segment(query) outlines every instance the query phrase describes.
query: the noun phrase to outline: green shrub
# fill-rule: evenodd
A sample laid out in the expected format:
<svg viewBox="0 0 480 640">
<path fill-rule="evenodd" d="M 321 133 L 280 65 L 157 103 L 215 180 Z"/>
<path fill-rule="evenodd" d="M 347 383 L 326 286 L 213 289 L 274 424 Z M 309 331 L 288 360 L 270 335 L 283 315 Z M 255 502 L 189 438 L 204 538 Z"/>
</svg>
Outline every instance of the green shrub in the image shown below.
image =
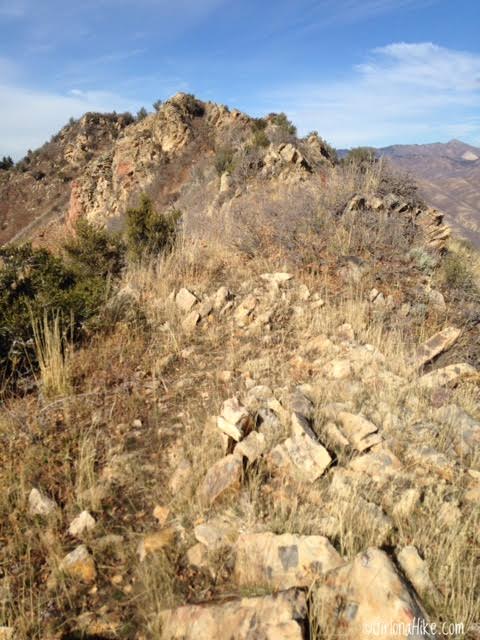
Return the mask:
<svg viewBox="0 0 480 640">
<path fill-rule="evenodd" d="M 254 148 L 264 148 L 270 146 L 270 141 L 267 135 L 263 129 L 255 130 L 253 137 L 253 144 Z"/>
<path fill-rule="evenodd" d="M 294 136 L 297 134 L 297 130 L 295 126 L 288 118 L 284 112 L 277 114 L 273 113 L 269 115 L 270 122 L 284 130 L 288 134 Z"/>
<path fill-rule="evenodd" d="M 467 256 L 459 253 L 451 252 L 444 257 L 442 268 L 442 278 L 445 285 L 453 289 L 469 292 L 475 290 L 475 281 L 468 262 L 467 261 Z"/>
<path fill-rule="evenodd" d="M 344 159 L 344 164 L 353 164 L 357 165 L 361 167 L 367 165 L 375 164 L 377 161 L 376 150 L 370 147 L 357 147 L 349 150 L 347 154 Z"/>
<path fill-rule="evenodd" d="M 234 161 L 233 163 L 234 152 L 232 148 L 228 147 L 225 147 L 218 150 L 215 157 L 214 164 L 216 170 L 219 176 L 226 172 L 232 173 L 234 167 Z"/>
<path fill-rule="evenodd" d="M 3 156 L 3 157 L 0 161 L 0 169 L 7 170 L 13 168 L 14 164 L 14 163 L 13 159 L 9 156 Z"/>
<path fill-rule="evenodd" d="M 142 108 L 137 112 L 136 117 L 136 121 L 139 122 L 147 117 L 148 113 L 146 109 L 144 107 L 140 107 Z"/>
<path fill-rule="evenodd" d="M 125 244 L 118 235 L 111 234 L 82 218 L 76 225 L 75 236 L 64 245 L 68 264 L 76 274 L 88 278 L 97 277 L 118 276 L 124 266 L 126 249 Z"/>
<path fill-rule="evenodd" d="M 266 119 L 262 118 L 254 118 L 252 122 L 252 126 L 255 132 L 256 131 L 261 131 L 265 129 L 267 127 L 268 123 Z"/>
<path fill-rule="evenodd" d="M 132 208 L 127 211 L 127 226 L 126 235 L 128 252 L 133 259 L 138 259 L 147 254 L 156 254 L 171 250 L 175 241 L 181 213 L 176 209 L 166 214 L 160 214 L 155 211 L 152 202 L 147 196 L 143 195 L 140 204 L 137 208 Z"/>
<path fill-rule="evenodd" d="M 34 249 L 28 244 L 20 246 L 8 245 L 0 249 L 0 369 L 3 380 L 14 379 L 32 368 L 35 364 L 32 321 L 43 317 L 47 314 L 58 314 L 71 324 L 73 340 L 80 339 L 84 323 L 97 313 L 105 300 L 107 284 L 103 277 L 82 277 L 77 274 L 60 259 L 44 249 Z"/>
<path fill-rule="evenodd" d="M 157 113 L 159 111 L 163 103 L 162 100 L 159 99 L 155 101 L 152 106 Z"/>
</svg>

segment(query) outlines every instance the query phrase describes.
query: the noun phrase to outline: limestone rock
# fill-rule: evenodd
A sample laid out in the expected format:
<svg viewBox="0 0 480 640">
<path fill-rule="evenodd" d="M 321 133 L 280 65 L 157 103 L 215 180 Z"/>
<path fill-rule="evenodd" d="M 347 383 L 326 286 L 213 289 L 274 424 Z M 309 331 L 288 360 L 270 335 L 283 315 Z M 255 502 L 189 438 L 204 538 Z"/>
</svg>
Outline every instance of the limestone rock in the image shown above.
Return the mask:
<svg viewBox="0 0 480 640">
<path fill-rule="evenodd" d="M 455 383 L 464 378 L 474 377 L 477 373 L 476 369 L 472 366 L 466 363 L 456 363 L 431 372 L 420 377 L 418 384 L 423 388 L 433 390 L 451 383 Z"/>
<path fill-rule="evenodd" d="M 420 346 L 414 359 L 414 367 L 419 368 L 432 360 L 441 353 L 449 349 L 457 340 L 461 333 L 460 329 L 453 327 L 447 327 L 447 328 L 435 334 Z"/>
<path fill-rule="evenodd" d="M 37 489 L 33 488 L 30 493 L 28 498 L 29 506 L 29 513 L 32 515 L 48 516 L 54 513 L 58 508 L 57 503 L 52 499 L 48 497 L 43 494 Z"/>
<path fill-rule="evenodd" d="M 72 521 L 70 525 L 68 530 L 71 535 L 77 537 L 81 537 L 84 533 L 92 530 L 95 526 L 96 522 L 95 520 L 88 511 L 84 510 Z"/>
<path fill-rule="evenodd" d="M 376 444 L 380 444 L 382 437 L 377 433 L 378 429 L 374 424 L 361 415 L 357 415 L 343 411 L 338 414 L 337 418 L 341 425 L 342 432 L 346 436 L 350 443 L 357 451 L 362 452 Z"/>
<path fill-rule="evenodd" d="M 183 330 L 190 334 L 196 327 L 201 320 L 201 316 L 199 312 L 195 310 L 193 310 L 187 314 L 182 323 Z"/>
<path fill-rule="evenodd" d="M 160 525 L 163 526 L 166 522 L 167 521 L 170 514 L 170 510 L 168 507 L 160 505 L 156 505 L 153 510 L 153 515 Z"/>
<path fill-rule="evenodd" d="M 202 544 L 210 551 L 215 551 L 234 542 L 238 536 L 238 523 L 234 523 L 223 517 L 219 516 L 197 525 L 194 529 L 194 534 L 197 541 Z"/>
<path fill-rule="evenodd" d="M 436 590 L 430 577 L 427 564 L 420 556 L 415 546 L 405 546 L 397 555 L 398 561 L 404 572 L 407 577 L 413 585 L 420 596 L 431 595 L 435 594 Z"/>
<path fill-rule="evenodd" d="M 312 483 L 326 471 L 332 460 L 328 452 L 320 443 L 316 442 L 306 435 L 299 435 L 286 439 L 283 443 L 276 446 L 270 453 L 268 457 L 268 461 L 273 470 L 290 475 L 301 481 Z"/>
<path fill-rule="evenodd" d="M 380 640 L 391 640 L 394 634 L 393 629 L 397 630 L 395 637 L 419 640 L 424 634 L 409 632 L 415 623 L 420 624 L 425 621 L 425 614 L 420 604 L 411 593 L 385 552 L 375 548 L 370 548 L 365 552 L 361 553 L 351 562 L 330 572 L 326 578 L 326 586 L 319 594 L 322 604 L 321 610 L 330 612 L 326 619 L 335 621 L 338 626 L 336 630 L 344 640 L 371 640 L 372 636 Z"/>
<path fill-rule="evenodd" d="M 85 545 L 79 545 L 71 552 L 64 557 L 59 568 L 71 577 L 87 583 L 93 582 L 96 577 L 96 569 L 94 560 Z"/>
<path fill-rule="evenodd" d="M 391 477 L 398 473 L 402 469 L 402 465 L 400 461 L 391 451 L 386 449 L 378 451 L 371 452 L 355 458 L 349 463 L 348 467 L 354 471 L 363 473 L 369 476 L 375 481 L 386 481 Z"/>
<path fill-rule="evenodd" d="M 239 324 L 244 324 L 249 316 L 251 315 L 258 303 L 257 298 L 253 294 L 249 294 L 239 305 L 235 311 L 235 318 Z"/>
<path fill-rule="evenodd" d="M 398 518 L 408 518 L 413 512 L 420 501 L 421 497 L 421 491 L 417 488 L 411 488 L 403 492 L 399 497 L 393 507 L 393 515 Z"/>
<path fill-rule="evenodd" d="M 423 446 L 418 448 L 412 447 L 406 454 L 407 458 L 416 465 L 416 470 L 424 475 L 432 472 L 449 481 L 453 481 L 455 474 L 455 468 L 452 462 L 444 454 L 429 446 Z"/>
<path fill-rule="evenodd" d="M 480 422 L 475 419 L 459 407 L 455 405 L 448 405 L 439 409 L 435 413 L 435 419 L 452 427 L 452 434 L 455 439 L 455 447 L 458 455 L 464 455 L 468 453 L 472 453 L 480 447 Z"/>
<path fill-rule="evenodd" d="M 274 589 L 283 590 L 292 587 L 309 587 L 316 577 L 324 575 L 329 571 L 343 564 L 342 559 L 326 537 L 320 536 L 300 536 L 289 534 L 276 535 L 270 532 L 265 533 L 245 534 L 240 535 L 235 546 L 236 556 L 234 573 L 238 584 L 242 586 L 264 586 Z"/>
<path fill-rule="evenodd" d="M 228 288 L 225 286 L 221 286 L 216 292 L 214 296 L 213 303 L 214 309 L 218 311 L 224 307 L 227 302 L 231 299 L 232 295 Z"/>
<path fill-rule="evenodd" d="M 307 610 L 305 593 L 293 589 L 272 595 L 239 599 L 216 605 L 189 605 L 161 612 L 160 616 L 162 625 L 162 640 L 212 640 L 216 639 L 241 640 L 305 640 Z"/>
<path fill-rule="evenodd" d="M 309 420 L 303 415 L 297 412 L 293 412 L 291 418 L 291 430 L 292 436 L 300 436 L 305 435 L 309 437 L 314 440 L 316 440 L 316 436 L 310 425 Z"/>
<path fill-rule="evenodd" d="M 181 460 L 171 478 L 170 479 L 168 484 L 170 489 L 173 494 L 176 494 L 186 483 L 191 474 L 192 469 L 191 465 L 189 461 L 185 459 Z"/>
<path fill-rule="evenodd" d="M 186 313 L 190 311 L 194 305 L 198 303 L 198 298 L 191 292 L 187 288 L 182 288 L 177 294 L 175 298 L 176 305 L 178 306 L 180 310 Z"/>
<path fill-rule="evenodd" d="M 283 272 L 277 272 L 275 273 L 265 273 L 260 276 L 264 280 L 268 282 L 279 284 L 286 282 L 292 279 L 293 275 L 289 273 Z"/>
<path fill-rule="evenodd" d="M 236 445 L 235 449 L 235 453 L 247 458 L 250 463 L 254 462 L 266 451 L 266 439 L 264 434 L 254 431 L 252 431 L 247 437 Z"/>
<path fill-rule="evenodd" d="M 332 379 L 340 380 L 345 379 L 351 377 L 353 373 L 353 369 L 351 363 L 348 359 L 334 359 L 328 363 L 324 366 L 323 371 L 326 377 Z"/>
<path fill-rule="evenodd" d="M 200 569 L 205 569 L 210 570 L 210 565 L 209 560 L 208 551 L 204 544 L 198 543 L 188 549 L 186 556 L 188 564 L 192 566 L 196 567 Z"/>
<path fill-rule="evenodd" d="M 243 406 L 235 396 L 225 401 L 222 406 L 221 414 L 217 419 L 217 426 L 221 431 L 238 442 L 242 439 L 245 434 L 245 430 L 249 419 L 249 413 L 245 406 Z"/>
<path fill-rule="evenodd" d="M 242 477 L 243 470 L 241 456 L 230 454 L 220 460 L 209 469 L 199 489 L 200 498 L 208 504 L 212 504 L 229 492 L 234 491 L 239 489 Z"/>
</svg>

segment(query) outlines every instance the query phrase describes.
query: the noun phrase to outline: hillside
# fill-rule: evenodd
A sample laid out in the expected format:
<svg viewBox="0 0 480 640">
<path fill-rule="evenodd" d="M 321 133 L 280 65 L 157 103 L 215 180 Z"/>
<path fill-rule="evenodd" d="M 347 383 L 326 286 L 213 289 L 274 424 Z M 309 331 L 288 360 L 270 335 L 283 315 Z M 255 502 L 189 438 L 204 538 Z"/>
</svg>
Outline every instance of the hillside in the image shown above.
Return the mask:
<svg viewBox="0 0 480 640">
<path fill-rule="evenodd" d="M 0 640 L 361 640 L 430 637 L 434 623 L 444 636 L 479 640 L 480 607 L 480 255 L 451 236 L 441 212 L 418 202 L 383 163 L 335 163 L 330 147 L 316 134 L 302 140 L 282 113 L 257 118 L 180 93 L 138 123 L 123 116 L 89 114 L 67 127 L 24 168 L 3 174 L 4 240 L 18 238 L 0 248 L 0 364 L 1 368 L 0 451 Z M 26 217 L 13 223 L 21 201 Z M 50 210 L 60 192 L 62 205 Z M 34 247 L 17 243 L 28 237 Z"/>
<path fill-rule="evenodd" d="M 458 140 L 452 140 L 446 144 L 439 143 L 420 145 L 396 145 L 379 149 L 379 154 L 388 158 L 398 168 L 408 172 L 415 177 L 424 198 L 430 205 L 445 211 L 447 222 L 463 237 L 480 247 L 480 148 L 473 147 Z"/>
</svg>

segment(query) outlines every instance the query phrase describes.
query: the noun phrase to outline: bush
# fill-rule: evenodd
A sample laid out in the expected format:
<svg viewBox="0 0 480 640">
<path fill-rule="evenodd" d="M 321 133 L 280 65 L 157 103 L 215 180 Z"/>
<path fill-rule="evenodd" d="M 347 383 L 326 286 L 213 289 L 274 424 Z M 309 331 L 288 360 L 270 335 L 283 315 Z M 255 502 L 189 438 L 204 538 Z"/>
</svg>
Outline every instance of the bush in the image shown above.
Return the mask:
<svg viewBox="0 0 480 640">
<path fill-rule="evenodd" d="M 159 99 L 155 101 L 152 106 L 157 113 L 159 111 L 163 103 L 162 100 Z"/>
<path fill-rule="evenodd" d="M 269 115 L 269 119 L 272 124 L 277 126 L 289 135 L 295 136 L 297 134 L 297 130 L 295 126 L 288 118 L 284 112 L 277 114 L 273 113 Z"/>
<path fill-rule="evenodd" d="M 136 117 L 136 121 L 139 122 L 146 118 L 148 114 L 147 110 L 143 107 L 137 112 Z"/>
<path fill-rule="evenodd" d="M 58 314 L 72 325 L 72 336 L 74 340 L 81 337 L 84 323 L 98 312 L 105 299 L 106 289 L 106 280 L 100 277 L 80 277 L 60 259 L 44 249 L 34 249 L 29 244 L 20 246 L 9 245 L 0 249 L 0 367 L 4 380 L 15 379 L 36 365 L 33 344 L 33 330 L 32 323 L 48 314 Z"/>
<path fill-rule="evenodd" d="M 128 252 L 132 258 L 138 259 L 147 254 L 157 254 L 171 250 L 175 242 L 179 222 L 181 215 L 179 211 L 173 210 L 167 214 L 160 214 L 154 211 L 152 201 L 143 194 L 139 207 L 128 209 L 127 214 L 127 228 L 126 235 Z"/>
<path fill-rule="evenodd" d="M 253 137 L 253 146 L 256 148 L 264 148 L 270 146 L 270 141 L 267 135 L 263 129 L 255 130 Z"/>
<path fill-rule="evenodd" d="M 75 237 L 64 245 L 67 261 L 72 270 L 81 277 L 97 277 L 118 276 L 124 266 L 126 249 L 124 242 L 119 236 L 111 234 L 82 218 L 76 225 Z"/>
<path fill-rule="evenodd" d="M 231 173 L 234 168 L 234 164 L 233 160 L 234 152 L 232 148 L 228 147 L 225 147 L 218 150 L 215 157 L 214 164 L 216 170 L 219 176 L 226 172 Z"/>
<path fill-rule="evenodd" d="M 444 258 L 442 266 L 442 278 L 445 285 L 452 289 L 461 290 L 468 292 L 475 290 L 475 284 L 473 275 L 469 265 L 467 255 L 454 252 L 450 252 Z"/>
<path fill-rule="evenodd" d="M 7 170 L 13 168 L 14 164 L 14 163 L 13 159 L 9 156 L 3 156 L 2 160 L 0 160 L 0 169 Z"/>
<path fill-rule="evenodd" d="M 252 122 L 252 126 L 255 132 L 256 131 L 260 131 L 264 130 L 267 126 L 268 124 L 265 118 L 254 118 Z"/>
<path fill-rule="evenodd" d="M 377 158 L 375 149 L 368 147 L 357 147 L 349 150 L 347 154 L 344 159 L 344 164 L 351 164 L 356 165 L 362 168 L 366 168 L 369 165 L 375 164 L 377 162 Z"/>
</svg>

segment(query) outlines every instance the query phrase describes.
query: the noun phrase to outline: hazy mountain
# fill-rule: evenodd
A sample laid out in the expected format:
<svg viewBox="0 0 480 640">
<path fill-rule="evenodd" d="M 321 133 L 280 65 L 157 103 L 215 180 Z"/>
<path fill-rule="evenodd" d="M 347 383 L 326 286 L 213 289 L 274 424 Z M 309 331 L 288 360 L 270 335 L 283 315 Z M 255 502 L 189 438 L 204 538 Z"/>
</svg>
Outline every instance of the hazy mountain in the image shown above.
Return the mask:
<svg viewBox="0 0 480 640">
<path fill-rule="evenodd" d="M 423 196 L 429 204 L 444 211 L 448 221 L 457 232 L 480 247 L 480 148 L 474 147 L 457 140 L 452 140 L 447 143 L 437 143 L 421 145 L 394 145 L 377 150 L 381 155 L 387 157 L 396 166 L 412 174 L 418 182 Z"/>
</svg>

